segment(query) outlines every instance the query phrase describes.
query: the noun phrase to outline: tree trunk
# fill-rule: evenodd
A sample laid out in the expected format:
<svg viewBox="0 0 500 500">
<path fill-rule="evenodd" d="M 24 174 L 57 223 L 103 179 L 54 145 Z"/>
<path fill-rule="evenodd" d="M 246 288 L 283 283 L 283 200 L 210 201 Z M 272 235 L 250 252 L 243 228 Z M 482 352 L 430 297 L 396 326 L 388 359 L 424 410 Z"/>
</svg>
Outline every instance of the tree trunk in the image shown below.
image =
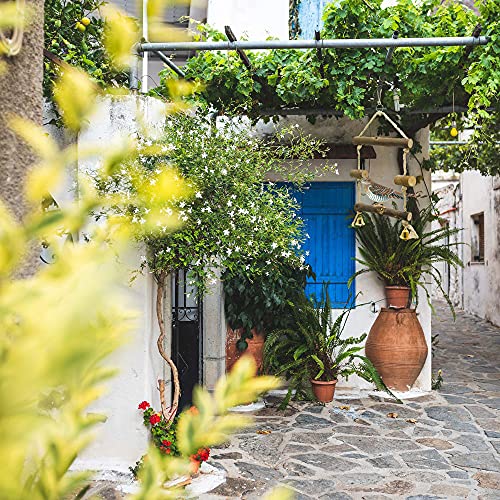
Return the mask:
<svg viewBox="0 0 500 500">
<path fill-rule="evenodd" d="M 44 0 L 27 0 L 27 6 L 34 10 L 30 23 L 26 28 L 20 53 L 13 57 L 0 56 L 7 66 L 6 70 L 0 76 L 0 197 L 14 216 L 19 220 L 23 218 L 28 208 L 24 195 L 23 189 L 26 176 L 35 161 L 35 156 L 29 147 L 9 129 L 7 122 L 9 115 L 16 115 L 41 125 L 43 114 L 43 92 L 42 85 L 43 81 L 44 7 Z M 28 276 L 33 273 L 38 261 L 37 252 L 31 251 L 17 275 Z"/>
<path fill-rule="evenodd" d="M 163 300 L 165 289 L 165 283 L 167 275 L 161 272 L 157 278 L 157 291 L 156 310 L 157 318 L 160 334 L 157 340 L 158 351 L 164 360 L 170 367 L 172 375 L 172 380 L 174 387 L 174 391 L 171 408 L 167 408 L 165 396 L 165 382 L 162 380 L 159 381 L 159 388 L 161 408 L 164 419 L 168 422 L 172 421 L 176 415 L 178 408 L 181 390 L 178 371 L 176 366 L 172 359 L 165 353 L 164 346 L 164 342 L 166 334 L 165 330 L 163 308 Z"/>
</svg>

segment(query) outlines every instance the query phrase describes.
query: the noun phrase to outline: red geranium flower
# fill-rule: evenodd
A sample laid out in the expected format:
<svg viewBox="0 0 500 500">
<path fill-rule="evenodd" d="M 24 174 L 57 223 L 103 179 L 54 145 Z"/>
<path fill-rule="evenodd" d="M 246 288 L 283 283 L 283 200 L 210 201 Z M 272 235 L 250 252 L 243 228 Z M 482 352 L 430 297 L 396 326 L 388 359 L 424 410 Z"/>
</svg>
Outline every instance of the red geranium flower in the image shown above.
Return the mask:
<svg viewBox="0 0 500 500">
<path fill-rule="evenodd" d="M 149 419 L 151 425 L 154 425 L 160 422 L 161 420 L 161 418 L 159 414 L 152 414 Z"/>
<path fill-rule="evenodd" d="M 150 405 L 147 401 L 143 401 L 138 405 L 138 409 L 145 410 L 150 407 Z"/>
<path fill-rule="evenodd" d="M 167 447 L 171 446 L 172 442 L 171 444 L 171 441 L 166 440 L 162 440 L 162 444 Z"/>
</svg>

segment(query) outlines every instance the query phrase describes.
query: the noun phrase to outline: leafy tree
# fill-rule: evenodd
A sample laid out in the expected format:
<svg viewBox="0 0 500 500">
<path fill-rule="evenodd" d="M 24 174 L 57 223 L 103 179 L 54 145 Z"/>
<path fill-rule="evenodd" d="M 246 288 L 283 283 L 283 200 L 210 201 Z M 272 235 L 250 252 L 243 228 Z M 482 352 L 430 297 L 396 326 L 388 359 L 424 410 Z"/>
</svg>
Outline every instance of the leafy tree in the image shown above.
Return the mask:
<svg viewBox="0 0 500 500">
<path fill-rule="evenodd" d="M 326 5 L 322 38 L 390 38 L 396 30 L 400 37 L 424 37 L 471 36 L 478 24 L 482 26 L 481 34 L 490 37 L 489 44 L 471 49 L 461 47 L 413 47 L 396 49 L 390 62 L 386 62 L 386 49 L 329 49 L 323 51 L 323 63 L 319 60 L 315 50 L 284 50 L 249 52 L 248 56 L 254 69 L 253 73 L 247 70 L 235 52 L 200 52 L 188 61 L 185 69 L 187 78 L 200 83 L 199 101 L 226 113 L 245 113 L 255 119 L 261 116 L 263 110 L 273 110 L 276 116 L 285 108 L 318 109 L 331 109 L 354 119 L 361 118 L 377 105 L 376 91 L 379 86 L 384 90 L 382 100 L 385 107 L 392 108 L 395 89 L 399 92 L 401 105 L 400 122 L 410 136 L 447 115 L 447 111 L 439 112 L 444 107 L 451 107 L 454 95 L 455 106 L 467 109 L 465 116 L 474 133 L 471 139 L 477 160 L 467 165 L 487 164 L 486 171 L 493 173 L 500 171 L 500 161 L 483 162 L 481 143 L 490 143 L 487 138 L 491 132 L 500 128 L 498 120 L 500 79 L 499 6 L 496 0 L 478 1 L 479 14 L 457 2 L 399 0 L 393 7 L 381 8 L 382 0 L 343 0 Z M 224 35 L 199 25 L 198 39 L 225 39 Z M 155 91 L 163 95 L 169 95 L 164 85 Z M 497 147 L 494 158 L 500 157 Z M 164 74 L 171 76 L 169 69 Z"/>
<path fill-rule="evenodd" d="M 90 75 L 95 82 L 101 86 L 124 86 L 128 80 L 127 73 L 119 71 L 113 63 L 109 54 L 105 49 L 103 40 L 105 24 L 103 13 L 103 8 L 106 3 L 102 0 L 84 0 L 80 1 L 62 0 L 45 0 L 45 13 L 44 34 L 45 38 L 44 95 L 47 99 L 52 100 L 52 89 L 64 63 L 80 68 Z"/>
</svg>

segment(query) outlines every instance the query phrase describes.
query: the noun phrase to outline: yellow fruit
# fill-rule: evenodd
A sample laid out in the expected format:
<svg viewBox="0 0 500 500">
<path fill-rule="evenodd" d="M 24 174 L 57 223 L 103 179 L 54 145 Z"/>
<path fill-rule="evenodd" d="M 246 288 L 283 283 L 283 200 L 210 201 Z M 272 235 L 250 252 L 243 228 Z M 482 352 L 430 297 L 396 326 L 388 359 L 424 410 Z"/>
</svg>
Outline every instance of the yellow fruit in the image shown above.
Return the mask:
<svg viewBox="0 0 500 500">
<path fill-rule="evenodd" d="M 87 17 L 83 17 L 80 21 L 80 23 L 84 25 L 85 27 L 89 25 L 91 22 L 91 20 Z"/>
<path fill-rule="evenodd" d="M 87 29 L 86 28 L 82 23 L 78 22 L 77 22 L 75 26 L 76 28 L 77 29 L 81 31 L 82 32 L 83 32 Z"/>
<path fill-rule="evenodd" d="M 458 134 L 458 130 L 454 127 L 452 127 L 450 131 L 450 135 L 453 137 L 456 137 Z"/>
</svg>

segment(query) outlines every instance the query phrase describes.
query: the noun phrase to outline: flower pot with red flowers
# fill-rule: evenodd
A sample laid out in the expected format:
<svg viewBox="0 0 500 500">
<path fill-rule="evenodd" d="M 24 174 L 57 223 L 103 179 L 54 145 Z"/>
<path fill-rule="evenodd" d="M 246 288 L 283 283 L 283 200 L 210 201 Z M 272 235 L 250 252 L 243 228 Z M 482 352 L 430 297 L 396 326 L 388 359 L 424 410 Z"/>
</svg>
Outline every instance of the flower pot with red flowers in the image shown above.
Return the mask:
<svg viewBox="0 0 500 500">
<path fill-rule="evenodd" d="M 321 402 L 327 403 L 333 400 L 336 384 L 339 377 L 347 378 L 353 373 L 375 384 L 377 388 L 390 393 L 371 362 L 359 352 L 363 349 L 361 342 L 366 338 L 366 334 L 356 337 L 343 338 L 343 334 L 351 309 L 344 309 L 338 317 L 334 319 L 327 286 L 323 290 L 323 300 L 319 302 L 308 300 L 305 296 L 300 304 L 296 304 L 293 310 L 295 324 L 293 328 L 271 332 L 266 339 L 265 351 L 266 369 L 279 376 L 284 376 L 289 382 L 289 392 L 285 401 L 289 400 L 291 394 L 294 390 L 299 397 L 307 394 L 307 384 L 311 387 L 314 398 Z"/>
<path fill-rule="evenodd" d="M 177 427 L 177 418 L 170 422 L 166 421 L 161 413 L 154 410 L 147 401 L 142 401 L 137 408 L 143 411 L 143 421 L 145 426 L 150 430 L 152 441 L 158 450 L 162 453 L 166 455 L 178 457 L 181 455 L 177 445 L 177 437 L 176 433 Z M 192 474 L 198 473 L 201 463 L 209 459 L 210 453 L 210 448 L 201 448 L 189 458 L 191 462 L 192 466 L 191 470 Z M 129 467 L 136 479 L 141 466 L 146 454 L 138 461 L 134 467 Z M 195 407 L 191 407 L 188 411 L 193 412 L 199 411 Z"/>
</svg>

